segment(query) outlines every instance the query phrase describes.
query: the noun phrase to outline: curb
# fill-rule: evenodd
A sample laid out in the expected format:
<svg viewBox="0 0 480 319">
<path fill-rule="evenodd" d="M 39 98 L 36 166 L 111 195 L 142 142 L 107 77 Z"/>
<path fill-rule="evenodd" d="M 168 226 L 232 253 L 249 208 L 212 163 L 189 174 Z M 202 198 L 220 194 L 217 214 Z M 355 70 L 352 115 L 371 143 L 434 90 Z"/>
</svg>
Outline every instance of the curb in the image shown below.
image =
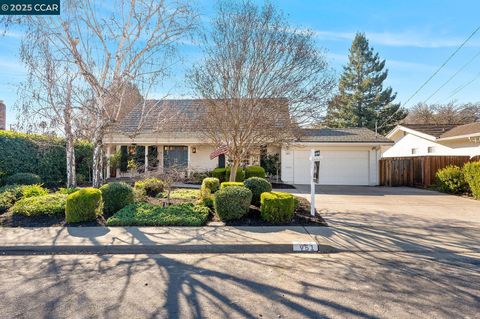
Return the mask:
<svg viewBox="0 0 480 319">
<path fill-rule="evenodd" d="M 0 255 L 6 256 L 51 255 L 70 255 L 81 254 L 92 255 L 121 254 L 202 254 L 213 253 L 226 254 L 269 253 L 321 253 L 326 254 L 339 252 L 339 250 L 329 245 L 319 245 L 315 243 L 307 242 L 295 242 L 291 244 L 245 244 L 237 245 L 233 244 L 215 245 L 209 244 L 201 245 L 118 245 L 96 246 L 68 245 L 44 246 L 0 246 Z"/>
</svg>

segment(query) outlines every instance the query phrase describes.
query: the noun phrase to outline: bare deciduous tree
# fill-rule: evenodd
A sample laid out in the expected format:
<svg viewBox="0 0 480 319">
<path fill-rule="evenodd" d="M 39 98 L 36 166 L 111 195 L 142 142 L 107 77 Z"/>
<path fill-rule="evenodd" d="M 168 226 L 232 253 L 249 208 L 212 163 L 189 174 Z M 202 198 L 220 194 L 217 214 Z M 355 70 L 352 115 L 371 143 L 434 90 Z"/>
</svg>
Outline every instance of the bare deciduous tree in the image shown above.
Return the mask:
<svg viewBox="0 0 480 319">
<path fill-rule="evenodd" d="M 98 187 L 102 181 L 102 141 L 106 128 L 117 121 L 122 114 L 123 101 L 128 85 L 118 85 L 118 83 L 130 83 L 139 87 L 144 96 L 166 76 L 178 41 L 193 29 L 196 22 L 196 15 L 189 4 L 178 1 L 156 0 L 119 0 L 106 2 L 91 0 L 62 2 L 62 14 L 58 16 L 25 16 L 20 23 L 31 29 L 37 29 L 38 38 L 48 39 L 63 55 L 65 60 L 75 64 L 84 81 L 93 94 L 86 113 L 91 117 L 90 122 L 94 124 L 92 141 L 94 146 L 93 165 L 93 186 Z M 108 103 L 115 100 L 114 104 Z"/>
<path fill-rule="evenodd" d="M 230 180 L 235 180 L 236 170 L 242 160 L 265 144 L 286 142 L 293 138 L 298 127 L 311 121 L 322 114 L 334 85 L 334 79 L 326 61 L 323 51 L 316 48 L 311 32 L 300 29 L 291 28 L 282 14 L 271 3 L 259 8 L 249 1 L 241 2 L 220 2 L 210 35 L 205 36 L 204 49 L 205 58 L 202 65 L 193 68 L 189 76 L 189 80 L 196 94 L 204 99 L 206 110 L 201 121 L 202 132 L 217 146 L 226 145 L 232 165 Z"/>
<path fill-rule="evenodd" d="M 459 103 L 451 102 L 447 104 L 431 104 L 419 103 L 410 109 L 407 117 L 405 118 L 404 122 L 410 124 L 465 124 L 474 122 L 480 119 L 480 103 Z"/>
<path fill-rule="evenodd" d="M 60 131 L 65 135 L 66 145 L 67 187 L 76 187 L 75 152 L 74 148 L 75 134 L 73 127 L 73 120 L 78 111 L 81 90 L 76 87 L 79 74 L 55 54 L 47 41 L 40 39 L 32 39 L 28 37 L 22 41 L 21 50 L 21 58 L 25 65 L 28 73 L 27 80 L 19 87 L 20 102 L 18 106 L 18 125 L 22 130 L 35 131 L 37 127 L 44 130 L 46 126 L 55 131 Z"/>
</svg>

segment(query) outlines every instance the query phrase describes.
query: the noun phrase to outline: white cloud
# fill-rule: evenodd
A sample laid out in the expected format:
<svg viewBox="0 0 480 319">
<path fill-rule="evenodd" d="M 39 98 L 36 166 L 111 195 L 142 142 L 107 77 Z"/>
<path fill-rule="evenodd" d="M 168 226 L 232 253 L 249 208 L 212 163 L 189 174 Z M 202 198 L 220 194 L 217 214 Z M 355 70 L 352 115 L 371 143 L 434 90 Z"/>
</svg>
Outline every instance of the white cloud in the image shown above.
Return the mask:
<svg viewBox="0 0 480 319">
<path fill-rule="evenodd" d="M 430 48 L 453 47 L 459 46 L 464 40 L 464 38 L 444 37 L 432 36 L 434 35 L 421 32 L 406 31 L 397 33 L 389 32 L 365 32 L 366 35 L 370 42 L 370 43 L 379 45 L 397 47 L 407 47 Z M 344 32 L 321 30 L 315 30 L 314 32 L 315 36 L 319 39 L 341 41 L 347 40 L 352 41 L 355 35 L 355 32 Z M 480 40 L 476 39 L 471 39 L 465 46 L 477 47 L 480 46 Z"/>
</svg>

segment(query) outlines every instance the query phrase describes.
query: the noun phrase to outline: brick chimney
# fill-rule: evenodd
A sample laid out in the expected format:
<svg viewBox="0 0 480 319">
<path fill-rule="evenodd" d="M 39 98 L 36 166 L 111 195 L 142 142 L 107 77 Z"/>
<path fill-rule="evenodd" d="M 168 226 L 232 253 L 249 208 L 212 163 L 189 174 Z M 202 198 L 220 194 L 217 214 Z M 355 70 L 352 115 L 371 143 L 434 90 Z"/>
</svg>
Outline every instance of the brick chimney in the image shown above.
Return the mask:
<svg viewBox="0 0 480 319">
<path fill-rule="evenodd" d="M 2 100 L 0 100 L 0 130 L 6 130 L 6 106 Z"/>
</svg>

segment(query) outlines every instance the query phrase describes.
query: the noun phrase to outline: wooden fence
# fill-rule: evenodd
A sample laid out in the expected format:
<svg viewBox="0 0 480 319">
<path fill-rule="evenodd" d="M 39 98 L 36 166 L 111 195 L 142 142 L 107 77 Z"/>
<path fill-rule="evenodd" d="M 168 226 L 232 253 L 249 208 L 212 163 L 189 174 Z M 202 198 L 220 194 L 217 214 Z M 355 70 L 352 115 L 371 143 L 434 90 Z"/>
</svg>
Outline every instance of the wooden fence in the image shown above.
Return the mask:
<svg viewBox="0 0 480 319">
<path fill-rule="evenodd" d="M 405 186 L 428 187 L 434 183 L 435 183 L 435 175 L 438 170 L 450 165 L 462 166 L 466 163 L 472 160 L 478 160 L 478 157 L 472 159 L 468 156 L 420 156 L 416 157 L 405 157 L 385 158 L 380 160 L 380 185 L 385 186 Z"/>
</svg>

